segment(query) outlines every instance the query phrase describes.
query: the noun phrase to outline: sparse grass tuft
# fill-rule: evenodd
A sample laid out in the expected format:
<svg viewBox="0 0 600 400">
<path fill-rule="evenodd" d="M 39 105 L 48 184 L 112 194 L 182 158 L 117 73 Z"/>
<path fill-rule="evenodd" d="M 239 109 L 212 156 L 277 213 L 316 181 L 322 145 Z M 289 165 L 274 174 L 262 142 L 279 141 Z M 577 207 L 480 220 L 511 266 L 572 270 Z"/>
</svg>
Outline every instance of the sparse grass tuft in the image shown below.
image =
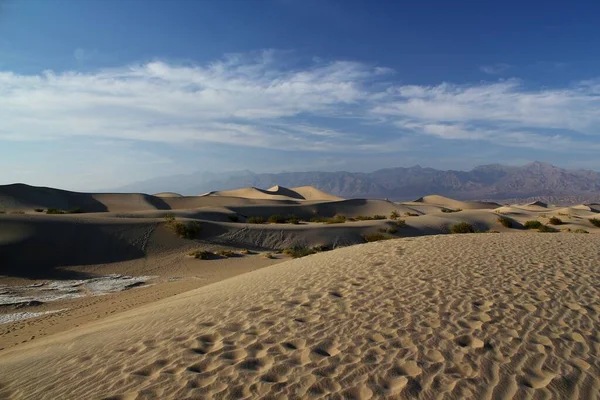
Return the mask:
<svg viewBox="0 0 600 400">
<path fill-rule="evenodd" d="M 266 222 L 264 217 L 257 216 L 248 217 L 246 222 L 250 224 L 263 224 Z"/>
<path fill-rule="evenodd" d="M 237 215 L 230 214 L 226 216 L 230 222 L 239 222 L 239 216 Z"/>
<path fill-rule="evenodd" d="M 285 249 L 283 253 L 293 258 L 298 258 L 307 256 L 316 253 L 316 250 L 307 247 L 303 247 L 298 246 L 294 247 Z"/>
<path fill-rule="evenodd" d="M 194 258 L 199 259 L 206 260 L 211 258 L 215 255 L 213 253 L 208 251 L 202 250 L 196 250 L 189 253 L 188 254 L 189 256 L 193 256 Z"/>
<path fill-rule="evenodd" d="M 390 219 L 395 220 L 396 220 L 400 217 L 400 213 L 399 215 L 398 211 L 394 210 L 395 211 L 392 211 L 390 215 Z"/>
<path fill-rule="evenodd" d="M 573 232 L 576 233 L 581 233 L 585 234 L 590 233 L 587 230 L 579 228 L 580 229 L 577 229 Z"/>
<path fill-rule="evenodd" d="M 408 226 L 406 223 L 407 222 L 403 219 L 399 219 L 395 221 L 394 222 L 397 228 L 404 228 Z"/>
<path fill-rule="evenodd" d="M 271 259 L 275 259 L 276 257 L 271 253 L 264 253 L 263 256 L 264 258 Z"/>
<path fill-rule="evenodd" d="M 475 230 L 472 225 L 466 222 L 460 222 L 450 226 L 450 233 L 457 234 L 471 233 L 475 233 Z"/>
<path fill-rule="evenodd" d="M 513 228 L 513 220 L 509 218 L 502 216 L 501 216 L 497 218 L 497 222 L 499 223 L 503 226 L 507 228 Z"/>
<path fill-rule="evenodd" d="M 328 224 L 334 224 L 345 223 L 346 221 L 346 217 L 343 215 L 337 215 L 332 218 L 327 219 L 326 222 Z"/>
<path fill-rule="evenodd" d="M 589 222 L 593 225 L 600 228 L 600 219 L 595 218 L 591 218 L 590 220 L 589 218 Z"/>
<path fill-rule="evenodd" d="M 46 210 L 46 214 L 65 214 L 65 211 L 58 209 L 54 208 L 50 208 Z"/>
<path fill-rule="evenodd" d="M 539 232 L 548 233 L 553 233 L 558 232 L 558 230 L 554 228 L 547 225 L 541 225 L 538 230 Z"/>
<path fill-rule="evenodd" d="M 39 213 L 44 212 L 44 209 L 42 208 L 35 208 L 34 211 Z"/>
<path fill-rule="evenodd" d="M 370 234 L 366 234 L 362 235 L 363 239 L 367 242 L 373 242 L 392 239 L 392 237 L 390 237 L 382 233 L 372 233 Z"/>
<path fill-rule="evenodd" d="M 549 224 L 554 225 L 559 225 L 563 224 L 563 222 L 560 218 L 553 216 L 549 219 Z"/>
<path fill-rule="evenodd" d="M 404 215 L 406 216 L 417 217 L 421 215 L 417 213 L 408 212 L 405 212 Z"/>
<path fill-rule="evenodd" d="M 255 252 L 248 249 L 242 249 L 240 252 L 240 254 L 245 255 L 249 255 L 256 254 Z"/>
<path fill-rule="evenodd" d="M 171 223 L 175 222 L 175 216 L 171 213 L 167 213 L 164 218 L 167 223 Z"/>
<path fill-rule="evenodd" d="M 314 251 L 319 252 L 329 251 L 333 249 L 333 246 L 329 245 L 316 245 L 318 246 L 314 246 L 313 249 Z"/>
<path fill-rule="evenodd" d="M 527 229 L 538 229 L 542 227 L 544 225 L 539 221 L 535 220 L 525 221 L 524 228 Z"/>
<path fill-rule="evenodd" d="M 227 258 L 233 257 L 237 256 L 237 254 L 230 250 L 224 249 L 222 250 L 218 250 L 214 252 L 215 255 Z"/>
<path fill-rule="evenodd" d="M 459 208 L 455 209 L 442 208 L 441 211 L 441 212 L 446 213 L 453 213 L 462 211 L 463 210 Z"/>
</svg>

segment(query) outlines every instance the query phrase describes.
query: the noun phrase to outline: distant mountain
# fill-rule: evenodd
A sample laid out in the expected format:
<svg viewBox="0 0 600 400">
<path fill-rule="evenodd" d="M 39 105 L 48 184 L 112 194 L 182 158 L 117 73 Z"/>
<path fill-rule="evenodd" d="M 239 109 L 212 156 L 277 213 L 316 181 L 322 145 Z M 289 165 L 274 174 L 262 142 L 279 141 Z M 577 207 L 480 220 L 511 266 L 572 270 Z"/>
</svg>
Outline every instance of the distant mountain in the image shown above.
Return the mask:
<svg viewBox="0 0 600 400">
<path fill-rule="evenodd" d="M 600 202 L 600 172 L 585 170 L 568 170 L 538 161 L 522 166 L 508 166 L 497 164 L 480 166 L 468 171 L 440 170 L 417 166 L 406 168 L 395 168 L 383 169 L 370 173 L 332 172 L 288 172 L 272 174 L 256 174 L 249 171 L 245 171 L 214 176 L 203 174 L 182 175 L 155 179 L 120 188 L 119 191 L 134 191 L 148 193 L 171 191 L 192 195 L 215 190 L 225 190 L 252 186 L 262 188 L 267 188 L 277 185 L 292 187 L 309 185 L 338 196 L 349 198 L 387 198 L 391 200 L 410 200 L 429 194 L 437 194 L 463 200 L 476 199 L 501 201 L 506 200 L 514 201 L 535 199 L 557 204 L 568 204 L 586 202 Z"/>
</svg>

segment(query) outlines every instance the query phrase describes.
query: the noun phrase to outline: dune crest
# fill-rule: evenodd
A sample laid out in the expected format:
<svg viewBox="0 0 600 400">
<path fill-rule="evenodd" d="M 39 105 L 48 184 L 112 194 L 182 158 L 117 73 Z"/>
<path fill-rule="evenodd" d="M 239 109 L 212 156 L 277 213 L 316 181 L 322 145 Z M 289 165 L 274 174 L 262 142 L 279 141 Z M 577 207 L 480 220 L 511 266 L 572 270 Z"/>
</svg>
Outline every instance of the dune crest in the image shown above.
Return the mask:
<svg viewBox="0 0 600 400">
<path fill-rule="evenodd" d="M 458 208 L 466 210 L 481 209 L 493 209 L 501 206 L 500 204 L 489 202 L 467 201 L 462 201 L 453 199 L 438 195 L 428 195 L 418 199 L 413 202 L 417 203 L 421 203 L 441 206 L 451 208 L 458 209 Z"/>
</svg>

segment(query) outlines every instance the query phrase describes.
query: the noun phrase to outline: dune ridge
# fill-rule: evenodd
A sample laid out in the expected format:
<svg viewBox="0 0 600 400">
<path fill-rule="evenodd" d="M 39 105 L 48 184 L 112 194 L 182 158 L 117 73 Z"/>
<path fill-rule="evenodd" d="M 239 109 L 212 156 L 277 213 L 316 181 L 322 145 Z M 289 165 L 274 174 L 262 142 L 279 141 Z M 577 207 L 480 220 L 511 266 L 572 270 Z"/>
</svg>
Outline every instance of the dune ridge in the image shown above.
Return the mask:
<svg viewBox="0 0 600 400">
<path fill-rule="evenodd" d="M 7 352 L 0 360 L 0 396 L 5 397 L 65 398 L 117 398 L 158 397 L 162 398 L 219 397 L 255 398 L 261 396 L 352 398 L 372 398 L 390 396 L 398 398 L 517 398 L 597 398 L 600 387 L 598 352 L 600 324 L 599 254 L 600 236 L 562 234 L 550 235 L 511 234 L 420 237 L 362 245 L 324 253 L 246 274 L 156 303 Z"/>
</svg>

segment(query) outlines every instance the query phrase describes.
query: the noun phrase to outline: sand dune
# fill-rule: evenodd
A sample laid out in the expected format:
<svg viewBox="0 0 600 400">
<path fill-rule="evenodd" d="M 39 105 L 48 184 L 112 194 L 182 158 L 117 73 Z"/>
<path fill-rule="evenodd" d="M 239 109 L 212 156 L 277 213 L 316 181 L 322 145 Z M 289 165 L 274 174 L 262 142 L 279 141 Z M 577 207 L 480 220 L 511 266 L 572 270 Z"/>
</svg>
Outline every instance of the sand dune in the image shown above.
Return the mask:
<svg viewBox="0 0 600 400">
<path fill-rule="evenodd" d="M 344 200 L 343 198 L 336 196 L 330 194 L 322 191 L 312 186 L 303 186 L 301 187 L 295 187 L 291 189 L 293 191 L 299 194 L 306 200 L 318 200 L 333 201 L 337 201 Z"/>
<path fill-rule="evenodd" d="M 600 324 L 599 257 L 600 235 L 549 234 L 517 234 L 420 237 L 356 246 L 304 258 L 256 271 L 168 299 L 5 352 L 0 360 L 0 396 L 4 398 L 185 398 L 200 397 L 237 398 L 275 397 L 300 398 L 318 397 L 339 398 L 473 398 L 598 398 L 600 379 L 598 352 Z"/>
<path fill-rule="evenodd" d="M 174 197 L 183 197 L 181 194 L 173 192 L 160 192 L 162 193 L 157 193 L 152 196 L 159 197 L 169 198 Z"/>
<path fill-rule="evenodd" d="M 421 203 L 430 204 L 456 209 L 491 209 L 496 208 L 500 206 L 499 204 L 490 202 L 461 201 L 460 201 L 437 195 L 427 195 L 414 201 L 417 203 Z"/>
</svg>

